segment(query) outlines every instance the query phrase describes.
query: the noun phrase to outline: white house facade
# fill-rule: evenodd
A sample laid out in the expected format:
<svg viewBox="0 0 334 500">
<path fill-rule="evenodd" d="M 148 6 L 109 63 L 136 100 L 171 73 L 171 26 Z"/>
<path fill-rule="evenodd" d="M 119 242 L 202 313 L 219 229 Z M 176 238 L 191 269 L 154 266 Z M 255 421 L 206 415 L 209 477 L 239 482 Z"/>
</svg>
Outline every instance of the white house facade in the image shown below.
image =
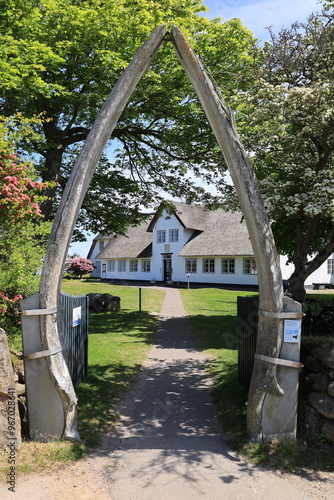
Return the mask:
<svg viewBox="0 0 334 500">
<path fill-rule="evenodd" d="M 188 281 L 201 284 L 239 285 L 256 286 L 258 281 L 254 256 L 246 225 L 242 220 L 241 214 L 228 212 L 221 210 L 205 211 L 202 207 L 173 202 L 175 210 L 161 208 L 149 216 L 146 222 L 136 227 L 130 227 L 125 236 L 97 236 L 93 241 L 88 257 L 94 262 L 96 267 L 91 276 L 113 280 L 150 281 L 183 283 Z M 306 285 L 311 285 L 315 282 L 320 283 L 334 283 L 334 253 L 333 256 L 308 278 Z M 287 260 L 283 255 L 280 259 L 283 279 L 288 279 L 294 267 L 286 264 Z"/>
</svg>

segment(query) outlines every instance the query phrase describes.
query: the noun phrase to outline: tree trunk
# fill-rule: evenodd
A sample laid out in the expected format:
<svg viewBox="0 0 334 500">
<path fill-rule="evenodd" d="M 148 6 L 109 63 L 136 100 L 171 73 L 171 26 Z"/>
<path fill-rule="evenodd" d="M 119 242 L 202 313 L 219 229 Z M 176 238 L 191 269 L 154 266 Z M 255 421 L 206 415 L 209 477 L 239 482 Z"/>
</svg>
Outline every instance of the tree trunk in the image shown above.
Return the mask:
<svg viewBox="0 0 334 500">
<path fill-rule="evenodd" d="M 293 259 L 294 270 L 289 279 L 289 287 L 288 294 L 295 300 L 302 303 L 305 301 L 306 293 L 304 285 L 306 279 L 323 264 L 334 251 L 334 237 L 324 246 L 320 252 L 316 254 L 313 258 L 309 260 L 309 257 L 311 253 L 310 249 L 314 238 L 319 230 L 318 226 L 319 222 L 319 217 L 305 218 L 302 234 L 295 251 Z"/>
<path fill-rule="evenodd" d="M 301 303 L 305 303 L 306 293 L 304 285 L 307 276 L 301 275 L 301 273 L 293 273 L 290 277 L 288 281 L 289 281 L 288 295 L 295 300 Z"/>
<path fill-rule="evenodd" d="M 62 158 L 64 151 L 60 144 L 59 147 L 55 149 L 49 149 L 46 154 L 44 168 L 42 174 L 42 180 L 50 182 L 59 182 L 59 178 L 61 173 Z M 52 214 L 54 203 L 55 194 L 57 189 L 57 185 L 44 191 L 43 194 L 49 198 L 42 202 L 40 208 L 45 220 L 49 220 L 52 218 Z"/>
</svg>

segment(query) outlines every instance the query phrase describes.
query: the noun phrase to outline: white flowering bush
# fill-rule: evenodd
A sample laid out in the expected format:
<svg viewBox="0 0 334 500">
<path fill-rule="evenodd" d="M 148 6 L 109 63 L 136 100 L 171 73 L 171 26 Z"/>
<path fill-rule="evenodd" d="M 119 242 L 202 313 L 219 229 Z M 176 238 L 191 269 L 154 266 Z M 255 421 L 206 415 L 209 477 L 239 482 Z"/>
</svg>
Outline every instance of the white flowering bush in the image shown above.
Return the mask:
<svg viewBox="0 0 334 500">
<path fill-rule="evenodd" d="M 257 69 L 257 79 L 251 90 L 236 97 L 237 121 L 239 132 L 253 164 L 267 211 L 271 220 L 276 244 L 280 253 L 288 255 L 296 267 L 291 279 L 301 288 L 307 276 L 317 269 L 334 251 L 334 43 L 334 6 L 328 3 L 328 9 L 320 14 L 310 16 L 307 24 L 296 23 L 276 36 L 272 34 L 272 41 L 259 50 L 261 63 Z"/>
</svg>

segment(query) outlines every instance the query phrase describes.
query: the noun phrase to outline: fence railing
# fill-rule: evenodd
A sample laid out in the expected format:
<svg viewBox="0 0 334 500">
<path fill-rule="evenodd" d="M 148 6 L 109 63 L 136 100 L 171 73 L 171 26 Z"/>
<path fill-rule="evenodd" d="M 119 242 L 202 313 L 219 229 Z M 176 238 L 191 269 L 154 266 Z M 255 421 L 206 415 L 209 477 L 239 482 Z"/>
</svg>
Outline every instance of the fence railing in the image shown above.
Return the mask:
<svg viewBox="0 0 334 500">
<path fill-rule="evenodd" d="M 61 304 L 62 308 L 61 315 L 61 320 L 63 323 L 62 337 L 61 341 L 63 346 L 63 352 L 72 380 L 75 390 L 78 386 L 87 375 L 88 371 L 88 324 L 89 300 L 87 296 L 75 296 L 61 293 Z"/>
<path fill-rule="evenodd" d="M 249 389 L 254 363 L 254 357 L 256 350 L 257 331 L 258 321 L 258 296 L 243 297 L 237 296 L 237 331 L 238 365 L 238 378 L 240 382 L 247 390 Z"/>
</svg>

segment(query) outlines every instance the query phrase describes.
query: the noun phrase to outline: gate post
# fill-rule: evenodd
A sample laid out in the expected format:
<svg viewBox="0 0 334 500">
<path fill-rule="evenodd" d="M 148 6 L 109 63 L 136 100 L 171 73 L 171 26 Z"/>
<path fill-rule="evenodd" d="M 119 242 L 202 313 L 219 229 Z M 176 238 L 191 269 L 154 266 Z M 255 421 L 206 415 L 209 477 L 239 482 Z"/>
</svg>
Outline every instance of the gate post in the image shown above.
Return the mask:
<svg viewBox="0 0 334 500">
<path fill-rule="evenodd" d="M 300 362 L 301 323 L 302 313 L 302 305 L 286 296 L 284 298 L 284 313 L 292 317 L 289 319 L 283 319 L 284 323 L 282 348 L 277 363 L 277 380 L 284 393 L 279 399 L 271 394 L 267 393 L 264 399 L 262 411 L 262 439 L 264 442 L 269 441 L 274 438 L 280 440 L 287 438 L 295 439 L 297 431 L 297 415 L 298 401 L 299 373 L 302 366 Z"/>
<path fill-rule="evenodd" d="M 26 385 L 27 406 L 29 422 L 29 431 L 31 440 L 51 441 L 57 439 L 62 436 L 65 424 L 64 412 L 61 398 L 52 381 L 45 356 L 37 356 L 45 352 L 41 341 L 40 330 L 40 318 L 38 313 L 40 301 L 40 295 L 38 292 L 33 295 L 23 300 L 20 305 L 21 311 L 21 322 L 24 362 Z"/>
</svg>

